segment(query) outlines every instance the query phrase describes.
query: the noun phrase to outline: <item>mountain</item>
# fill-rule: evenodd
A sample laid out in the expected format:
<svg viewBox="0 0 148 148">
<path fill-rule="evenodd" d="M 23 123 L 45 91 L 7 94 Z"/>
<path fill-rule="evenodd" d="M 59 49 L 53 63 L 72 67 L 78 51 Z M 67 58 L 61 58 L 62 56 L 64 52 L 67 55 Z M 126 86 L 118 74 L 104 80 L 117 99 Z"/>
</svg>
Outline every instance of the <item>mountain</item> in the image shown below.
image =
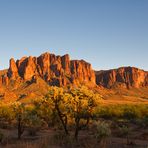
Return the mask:
<svg viewBox="0 0 148 148">
<path fill-rule="evenodd" d="M 89 63 L 83 60 L 70 60 L 69 55 L 59 56 L 49 53 L 45 53 L 37 57 L 24 57 L 19 60 L 10 59 L 9 69 L 3 70 L 0 71 L 0 100 L 7 102 L 19 100 L 19 101 L 28 103 L 37 98 L 41 98 L 48 93 L 49 86 L 76 87 L 74 86 L 85 85 L 92 89 L 96 91 L 103 96 L 105 102 L 110 104 L 115 102 L 121 103 L 125 102 L 126 103 L 136 103 L 138 102 L 147 103 L 148 97 L 148 72 L 137 68 L 131 67 L 123 67 L 116 69 L 109 70 L 103 71 L 94 71 Z"/>
<path fill-rule="evenodd" d="M 94 71 L 92 68 L 91 64 L 90 64 L 83 60 L 70 60 L 70 58 L 68 54 L 67 54 L 63 56 L 57 56 L 53 54 L 47 52 L 37 57 L 24 57 L 19 60 L 15 61 L 14 58 L 10 59 L 10 65 L 8 70 L 1 71 L 0 74 L 0 83 L 1 85 L 5 85 L 7 86 L 13 82 L 31 82 L 29 83 L 35 82 L 39 79 L 37 78 L 42 78 L 48 85 L 57 86 L 68 86 L 72 85 L 75 86 L 81 84 L 90 86 L 95 87 L 95 86 L 99 86 L 107 88 L 116 88 L 114 87 L 123 88 L 133 88 L 131 87 L 137 88 L 144 87 L 148 86 L 148 72 L 134 67 L 123 67 L 116 69 L 109 70 L 103 71 Z"/>
<path fill-rule="evenodd" d="M 29 81 L 36 81 L 39 77 L 46 81 L 49 85 L 63 86 L 74 85 L 84 84 L 95 85 L 95 72 L 92 70 L 91 65 L 83 60 L 70 60 L 70 59 L 69 55 L 59 56 L 57 56 L 53 54 L 47 53 L 45 53 L 38 57 L 24 57 L 19 60 L 15 61 L 14 59 L 10 59 L 10 65 L 7 74 L 6 74 L 1 77 L 2 81 L 3 84 L 8 85 L 12 80 Z"/>
<path fill-rule="evenodd" d="M 148 86 L 148 72 L 145 71 L 134 67 L 122 67 L 120 68 L 111 70 L 101 71 L 96 72 L 96 81 L 97 85 L 102 85 L 103 87 L 110 88 L 118 87 L 129 88 L 135 87 L 136 88 L 144 87 Z"/>
</svg>

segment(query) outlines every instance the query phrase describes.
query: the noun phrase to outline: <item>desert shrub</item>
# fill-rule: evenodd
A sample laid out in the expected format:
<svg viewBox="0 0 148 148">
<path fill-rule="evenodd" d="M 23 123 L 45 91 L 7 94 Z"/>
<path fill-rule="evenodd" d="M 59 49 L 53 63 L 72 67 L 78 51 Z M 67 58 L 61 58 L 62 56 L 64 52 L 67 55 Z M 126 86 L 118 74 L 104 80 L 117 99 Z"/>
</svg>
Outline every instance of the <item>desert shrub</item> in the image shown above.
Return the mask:
<svg viewBox="0 0 148 148">
<path fill-rule="evenodd" d="M 131 119 L 135 119 L 139 117 L 140 117 L 140 113 L 138 109 L 135 108 L 135 106 L 128 106 L 124 108 L 123 117 L 124 118 L 131 120 Z"/>
<path fill-rule="evenodd" d="M 119 127 L 119 136 L 125 137 L 126 136 L 129 134 L 129 130 L 128 126 L 123 125 L 122 127 Z"/>
<path fill-rule="evenodd" d="M 96 127 L 95 138 L 100 141 L 104 139 L 105 139 L 111 135 L 111 131 L 108 123 L 102 122 L 96 122 L 95 125 L 96 123 Z"/>
<path fill-rule="evenodd" d="M 41 122 L 40 118 L 34 115 L 35 116 L 29 117 L 30 119 L 29 118 L 29 123 L 27 124 L 28 130 L 29 135 L 31 136 L 35 136 L 41 127 Z"/>
<path fill-rule="evenodd" d="M 119 127 L 119 136 L 124 137 L 127 139 L 127 144 L 130 144 L 129 136 L 130 132 L 130 128 L 129 130 L 128 126 L 121 126 L 123 127 Z"/>
<path fill-rule="evenodd" d="M 148 126 L 148 116 L 143 116 L 145 117 L 139 118 L 134 120 L 133 123 L 137 125 L 141 128 L 144 128 Z"/>
<path fill-rule="evenodd" d="M 97 106 L 95 110 L 94 115 L 96 118 L 103 118 L 109 120 L 107 119 L 120 118 L 122 114 L 122 110 L 116 106 L 106 106 L 100 105 L 102 106 Z"/>
<path fill-rule="evenodd" d="M 37 115 L 35 110 L 28 110 L 26 116 L 26 125 L 28 128 L 28 132 L 30 136 L 35 136 L 36 134 L 39 130 L 41 128 L 42 122 L 41 118 Z"/>
<path fill-rule="evenodd" d="M 123 113 L 122 117 L 127 119 L 130 120 L 141 119 L 147 116 L 148 116 L 148 105 L 139 104 L 137 105 L 126 105 L 122 106 Z"/>
<path fill-rule="evenodd" d="M 130 120 L 141 119 L 147 116 L 148 116 L 148 105 L 144 105 L 141 104 L 137 105 L 113 105 L 107 106 L 103 105 L 97 106 L 94 112 L 94 117 L 96 118 L 113 119 L 123 119 Z"/>
<path fill-rule="evenodd" d="M 55 122 L 57 122 L 57 115 L 55 111 L 54 113 L 54 108 L 52 108 L 51 103 L 45 98 L 41 98 L 43 99 L 38 99 L 34 100 L 33 105 L 34 103 L 34 109 L 39 118 L 42 119 L 48 126 L 49 127 L 54 126 Z"/>
<path fill-rule="evenodd" d="M 5 104 L 1 103 L 0 106 L 0 127 L 5 129 L 9 127 L 10 127 L 12 121 L 14 120 L 15 114 L 12 109 L 10 104 Z"/>
<path fill-rule="evenodd" d="M 136 109 L 139 113 L 139 118 L 142 118 L 148 116 L 148 105 L 139 105 L 135 106 Z"/>
</svg>

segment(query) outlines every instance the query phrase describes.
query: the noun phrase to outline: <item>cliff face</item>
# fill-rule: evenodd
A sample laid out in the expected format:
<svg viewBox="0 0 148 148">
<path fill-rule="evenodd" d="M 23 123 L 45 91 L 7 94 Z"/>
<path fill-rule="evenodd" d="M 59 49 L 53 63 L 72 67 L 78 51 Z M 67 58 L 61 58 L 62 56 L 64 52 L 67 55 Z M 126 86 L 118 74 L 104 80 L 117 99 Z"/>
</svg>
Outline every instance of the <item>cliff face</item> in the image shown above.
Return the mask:
<svg viewBox="0 0 148 148">
<path fill-rule="evenodd" d="M 118 86 L 119 87 L 124 87 L 128 88 L 132 87 L 136 87 L 136 88 L 148 86 L 148 72 L 141 70 L 137 68 L 131 67 L 122 67 L 122 68 L 111 70 L 96 72 L 96 82 L 98 85 L 102 85 L 107 88 L 110 88 Z"/>
<path fill-rule="evenodd" d="M 16 61 L 13 59 L 10 60 L 10 66 L 7 73 L 8 77 L 4 79 L 7 79 L 12 80 L 10 79 L 16 80 L 17 78 L 21 78 L 26 81 L 29 80 L 33 79 L 38 77 L 38 76 L 42 78 L 50 85 L 64 86 L 70 84 L 74 84 L 76 85 L 81 84 L 85 84 L 89 83 L 93 85 L 95 85 L 95 74 L 93 70 L 92 69 L 90 64 L 82 60 L 76 60 L 70 61 L 70 59 L 69 55 L 60 56 L 56 56 L 56 55 L 48 53 L 45 53 L 38 57 L 24 57 L 19 60 Z"/>
<path fill-rule="evenodd" d="M 136 87 L 136 88 L 148 86 L 148 72 L 132 67 L 124 67 L 117 69 L 102 71 L 94 72 L 91 67 L 91 64 L 88 63 L 83 60 L 70 60 L 70 58 L 67 54 L 63 56 L 57 56 L 53 54 L 48 53 L 44 53 L 38 57 L 24 57 L 19 60 L 15 61 L 14 59 L 10 59 L 10 65 L 8 71 L 4 71 L 0 73 L 0 85 L 9 85 L 10 80 L 11 81 L 20 80 L 17 82 L 28 81 L 33 82 L 37 82 L 38 77 L 42 78 L 43 79 L 50 85 L 62 86 L 73 85 L 77 85 L 82 84 L 92 86 L 100 85 L 106 88 L 121 87 L 127 88 Z"/>
</svg>

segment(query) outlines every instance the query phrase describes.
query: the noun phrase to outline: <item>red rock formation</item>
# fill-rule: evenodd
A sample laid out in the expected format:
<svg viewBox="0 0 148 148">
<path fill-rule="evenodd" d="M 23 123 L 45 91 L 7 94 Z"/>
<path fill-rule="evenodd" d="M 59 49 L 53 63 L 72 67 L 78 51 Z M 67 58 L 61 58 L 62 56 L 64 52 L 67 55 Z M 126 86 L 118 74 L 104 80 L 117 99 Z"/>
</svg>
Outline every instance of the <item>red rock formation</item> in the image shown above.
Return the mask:
<svg viewBox="0 0 148 148">
<path fill-rule="evenodd" d="M 70 58 L 68 54 L 65 55 L 61 57 L 62 68 L 64 69 L 67 74 L 70 74 Z"/>
<path fill-rule="evenodd" d="M 95 85 L 97 84 L 105 87 L 110 88 L 117 86 L 129 88 L 132 87 L 137 87 L 148 86 L 148 72 L 146 72 L 137 68 L 131 67 L 124 67 L 117 69 L 104 71 L 100 71 L 95 73 L 92 69 L 91 64 L 88 63 L 83 60 L 70 60 L 70 59 L 69 55 L 59 56 L 57 56 L 53 54 L 47 53 L 45 53 L 38 57 L 24 57 L 19 60 L 18 59 L 16 63 L 14 59 L 10 59 L 10 66 L 7 74 L 8 76 L 7 78 L 6 75 L 2 78 L 2 83 L 8 85 L 9 80 L 8 77 L 11 79 L 15 80 L 19 77 L 25 81 L 29 81 L 36 82 L 37 78 L 40 77 L 46 81 L 49 85 L 64 86 L 71 85 L 69 84 L 77 85 L 82 84 L 91 85 Z"/>
<path fill-rule="evenodd" d="M 37 60 L 34 56 L 34 58 L 30 56 L 31 57 L 27 58 L 25 65 L 24 73 L 23 78 L 26 80 L 32 79 L 32 78 L 37 72 Z"/>
<path fill-rule="evenodd" d="M 50 54 L 48 53 L 44 53 L 46 54 L 43 54 L 37 58 L 37 64 L 39 65 L 38 70 L 39 74 L 43 77 L 45 77 L 43 78 L 47 77 L 48 73 L 49 75 L 50 69 Z M 46 78 L 48 80 L 49 78 L 48 79 Z"/>
<path fill-rule="evenodd" d="M 2 76 L 0 76 L 0 87 L 3 83 L 2 80 Z"/>
<path fill-rule="evenodd" d="M 89 83 L 95 85 L 95 74 L 93 70 L 92 69 L 90 64 L 82 60 L 78 61 L 79 60 L 71 61 L 69 55 L 60 56 L 56 56 L 53 54 L 45 53 L 40 56 L 36 58 L 37 57 L 24 57 L 16 62 L 12 59 L 10 61 L 10 65 L 8 73 L 9 78 L 13 78 L 14 79 L 18 76 L 19 76 L 25 80 L 29 80 L 34 79 L 34 77 L 40 76 L 42 78 L 51 85 L 64 86 L 68 85 L 69 84 L 80 84 L 84 83 L 85 84 Z"/>
<path fill-rule="evenodd" d="M 4 75 L 2 78 L 2 84 L 7 86 L 9 83 L 9 79 L 7 75 Z"/>
<path fill-rule="evenodd" d="M 124 87 L 128 87 L 126 88 L 134 87 L 138 88 L 144 86 L 148 86 L 148 72 L 146 72 L 137 68 L 131 67 L 122 67 L 122 68 L 111 70 L 96 72 L 96 83 L 99 85 L 103 85 L 104 87 L 111 88 L 115 86 L 118 86 L 119 83 L 121 88 L 121 86 Z"/>
<path fill-rule="evenodd" d="M 18 69 L 14 59 L 12 59 L 14 58 L 10 59 L 10 66 L 8 70 L 8 77 L 10 78 L 11 76 L 12 79 L 16 79 L 18 76 Z"/>
<path fill-rule="evenodd" d="M 24 77 L 25 69 L 27 61 L 27 57 L 23 57 L 19 60 L 18 59 L 16 63 L 18 70 L 18 74 L 19 72 L 20 77 Z"/>
<path fill-rule="evenodd" d="M 76 60 L 72 60 L 74 61 L 71 61 L 71 69 L 72 79 L 74 80 L 71 80 L 75 83 L 77 80 L 85 83 L 89 82 L 89 81 L 94 83 L 95 85 L 95 74 L 93 70 L 92 69 L 90 64 L 82 60 L 80 61 Z"/>
</svg>

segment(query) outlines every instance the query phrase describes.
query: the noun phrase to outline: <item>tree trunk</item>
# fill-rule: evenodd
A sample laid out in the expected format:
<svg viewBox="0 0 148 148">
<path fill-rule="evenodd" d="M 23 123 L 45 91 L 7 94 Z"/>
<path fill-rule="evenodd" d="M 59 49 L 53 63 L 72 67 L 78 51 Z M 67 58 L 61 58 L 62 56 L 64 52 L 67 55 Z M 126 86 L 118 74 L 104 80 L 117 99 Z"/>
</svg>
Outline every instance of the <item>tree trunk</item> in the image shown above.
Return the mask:
<svg viewBox="0 0 148 148">
<path fill-rule="evenodd" d="M 63 127 L 66 135 L 69 135 L 69 133 L 67 129 L 67 119 L 66 115 L 64 115 L 61 113 L 59 108 L 57 104 L 56 106 L 56 109 L 58 113 L 58 115 L 62 124 Z M 64 123 L 63 117 L 65 117 L 65 121 Z"/>
<path fill-rule="evenodd" d="M 80 130 L 79 125 L 80 119 L 77 117 L 75 121 L 76 122 L 75 131 L 75 139 L 78 140 L 79 128 Z"/>
<path fill-rule="evenodd" d="M 22 125 L 23 127 L 22 123 L 22 119 L 20 115 L 19 114 L 18 121 L 18 139 L 20 140 L 23 133 L 23 128 Z"/>
</svg>

